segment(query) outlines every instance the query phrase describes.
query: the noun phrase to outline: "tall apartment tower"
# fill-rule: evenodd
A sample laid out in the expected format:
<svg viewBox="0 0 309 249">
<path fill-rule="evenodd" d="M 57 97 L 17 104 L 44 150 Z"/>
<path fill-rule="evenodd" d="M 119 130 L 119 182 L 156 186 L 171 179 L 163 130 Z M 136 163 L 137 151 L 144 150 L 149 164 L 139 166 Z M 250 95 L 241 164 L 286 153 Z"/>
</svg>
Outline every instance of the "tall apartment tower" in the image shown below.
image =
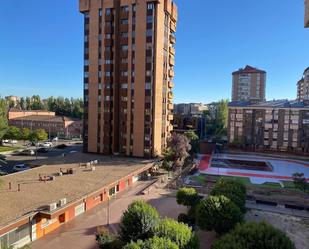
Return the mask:
<svg viewBox="0 0 309 249">
<path fill-rule="evenodd" d="M 297 99 L 300 101 L 309 101 L 309 66 L 304 72 L 302 79 L 298 81 L 297 86 Z"/>
<path fill-rule="evenodd" d="M 173 83 L 174 73 L 175 37 L 177 17 L 177 7 L 172 0 L 80 0 L 80 12 L 84 14 L 84 99 L 85 103 L 84 126 L 84 151 L 93 153 L 114 154 L 141 157 L 152 157 L 161 154 L 162 150 L 166 145 L 167 138 L 172 130 L 173 110 Z"/>
<path fill-rule="evenodd" d="M 305 0 L 305 27 L 308 28 L 309 28 L 309 0 Z"/>
<path fill-rule="evenodd" d="M 266 72 L 253 67 L 247 65 L 244 69 L 240 69 L 232 73 L 233 77 L 232 96 L 232 101 L 245 101 L 260 102 L 265 100 L 266 77 Z"/>
</svg>

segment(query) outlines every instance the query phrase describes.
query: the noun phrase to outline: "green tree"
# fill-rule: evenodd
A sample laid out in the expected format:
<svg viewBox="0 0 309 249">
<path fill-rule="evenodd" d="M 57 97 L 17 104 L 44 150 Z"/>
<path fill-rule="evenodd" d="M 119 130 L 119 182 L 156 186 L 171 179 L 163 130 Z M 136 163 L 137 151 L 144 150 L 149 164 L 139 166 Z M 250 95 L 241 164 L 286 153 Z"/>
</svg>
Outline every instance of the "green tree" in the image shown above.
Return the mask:
<svg viewBox="0 0 309 249">
<path fill-rule="evenodd" d="M 304 175 L 304 173 L 294 173 L 293 176 L 293 181 L 295 188 L 296 188 L 302 191 L 306 192 L 306 191 L 308 188 L 308 184 Z"/>
<path fill-rule="evenodd" d="M 119 249 L 123 248 L 123 242 L 121 241 L 116 237 L 111 234 L 110 233 L 108 229 L 104 227 L 100 227 L 97 232 L 96 235 L 96 240 L 99 247 L 99 248 L 106 249 Z"/>
<path fill-rule="evenodd" d="M 258 223 L 256 222 L 246 223 L 237 225 L 235 229 L 218 240 L 212 245 L 211 249 L 276 249 L 295 249 L 293 242 L 280 230 L 275 228 L 270 225 L 263 222 Z"/>
<path fill-rule="evenodd" d="M 152 237 L 154 238 L 148 239 L 150 240 L 142 241 L 140 240 L 136 242 L 132 242 L 126 245 L 123 249 L 179 249 L 179 247 L 174 243 L 170 240 L 166 238 Z"/>
<path fill-rule="evenodd" d="M 46 109 L 39 95 L 33 95 L 31 99 L 31 103 L 30 108 L 32 110 L 42 110 Z"/>
<path fill-rule="evenodd" d="M 155 231 L 156 236 L 163 238 L 169 239 L 173 242 L 181 249 L 195 249 L 199 248 L 199 244 L 197 239 L 196 241 L 195 235 L 192 231 L 192 229 L 187 225 L 183 223 L 180 223 L 172 219 L 164 219 L 159 222 L 159 224 L 156 228 L 156 233 Z M 191 242 L 194 241 L 194 243 Z"/>
<path fill-rule="evenodd" d="M 186 131 L 184 134 L 190 141 L 194 141 L 199 139 L 198 135 L 192 130 L 188 130 L 190 131 Z"/>
<path fill-rule="evenodd" d="M 225 196 L 237 205 L 244 214 L 246 211 L 245 203 L 246 201 L 246 189 L 245 185 L 239 182 L 232 180 L 222 178 L 218 181 L 217 181 L 213 188 L 210 194 L 214 196 L 223 195 Z"/>
<path fill-rule="evenodd" d="M 141 240 L 144 240 L 153 237 L 155 229 L 159 221 L 159 215 L 156 209 L 144 201 L 140 200 L 134 202 L 129 206 L 127 211 L 125 211 L 121 219 L 120 229 L 121 227 L 120 235 L 123 241 L 126 242 Z"/>
<path fill-rule="evenodd" d="M 215 230 L 218 234 L 222 234 L 227 232 L 234 228 L 236 224 L 243 221 L 243 214 L 237 206 L 230 200 L 226 196 L 220 195 L 222 196 L 209 196 L 208 199 L 202 200 L 199 204 L 197 208 L 196 215 L 197 225 L 203 230 Z"/>
<path fill-rule="evenodd" d="M 19 137 L 20 139 L 25 141 L 30 139 L 31 135 L 30 137 L 31 133 L 30 130 L 27 128 L 22 128 L 21 130 L 20 128 L 20 133 Z"/>
<path fill-rule="evenodd" d="M 0 139 L 1 141 L 3 137 L 7 132 L 8 127 L 8 123 L 7 116 L 8 106 L 5 100 L 1 98 L 0 99 Z"/>
<path fill-rule="evenodd" d="M 176 198 L 177 202 L 179 205 L 183 205 L 188 207 L 192 207 L 198 204 L 199 200 L 199 196 L 196 190 L 193 188 L 183 187 L 185 188 L 181 188 L 177 191 Z"/>
<path fill-rule="evenodd" d="M 9 126 L 7 131 L 3 137 L 5 139 L 9 139 L 16 140 L 20 139 L 20 129 L 17 127 L 13 126 Z"/>
<path fill-rule="evenodd" d="M 48 135 L 44 129 L 38 129 L 34 131 L 33 131 L 30 136 L 31 137 L 29 137 L 31 141 L 42 141 L 47 140 L 48 136 Z"/>
</svg>

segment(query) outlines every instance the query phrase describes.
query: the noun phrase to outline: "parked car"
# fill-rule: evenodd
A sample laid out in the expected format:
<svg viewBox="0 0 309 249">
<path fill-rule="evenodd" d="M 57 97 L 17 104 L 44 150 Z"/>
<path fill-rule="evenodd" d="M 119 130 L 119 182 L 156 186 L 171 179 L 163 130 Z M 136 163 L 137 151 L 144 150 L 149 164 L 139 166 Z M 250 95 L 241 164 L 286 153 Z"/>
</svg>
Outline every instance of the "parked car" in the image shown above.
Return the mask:
<svg viewBox="0 0 309 249">
<path fill-rule="evenodd" d="M 36 151 L 39 153 L 47 153 L 49 150 L 47 148 L 43 147 L 41 148 L 40 148 Z"/>
<path fill-rule="evenodd" d="M 54 145 L 50 142 L 44 142 L 43 145 L 45 147 L 52 147 Z"/>
<path fill-rule="evenodd" d="M 56 137 L 51 140 L 54 142 L 58 141 L 58 137 Z"/>
<path fill-rule="evenodd" d="M 4 143 L 9 143 L 11 141 L 7 139 L 5 139 L 1 141 Z"/>
<path fill-rule="evenodd" d="M 13 144 L 17 144 L 19 142 L 16 140 L 9 140 L 9 143 Z"/>
<path fill-rule="evenodd" d="M 23 155 L 35 155 L 35 151 L 30 149 L 27 149 L 22 151 L 18 154 Z"/>
<path fill-rule="evenodd" d="M 13 167 L 13 171 L 15 172 L 19 172 L 23 171 L 28 170 L 31 168 L 29 167 L 24 164 L 17 164 Z"/>
</svg>

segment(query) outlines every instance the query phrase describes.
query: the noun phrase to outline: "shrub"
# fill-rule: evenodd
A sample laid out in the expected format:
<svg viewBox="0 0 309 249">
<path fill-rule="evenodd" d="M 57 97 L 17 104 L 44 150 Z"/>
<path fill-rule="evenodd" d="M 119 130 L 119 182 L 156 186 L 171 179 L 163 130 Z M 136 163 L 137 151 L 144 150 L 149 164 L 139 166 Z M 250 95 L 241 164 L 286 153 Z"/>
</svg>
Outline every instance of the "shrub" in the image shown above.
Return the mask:
<svg viewBox="0 0 309 249">
<path fill-rule="evenodd" d="M 136 201 L 132 203 L 129 207 L 127 211 L 125 211 L 122 217 L 120 227 L 121 228 L 120 235 L 122 240 L 127 243 L 131 241 L 144 240 L 148 239 L 154 236 L 154 232 L 155 228 L 158 224 L 159 220 L 159 215 L 156 209 L 150 205 L 145 202 L 140 200 L 141 201 Z"/>
<path fill-rule="evenodd" d="M 164 238 L 169 239 L 176 244 L 177 244 L 180 249 L 194 249 L 199 247 L 189 247 L 191 241 L 194 234 L 189 226 L 183 223 L 180 223 L 174 220 L 170 219 L 162 219 L 156 229 L 156 236 Z"/>
<path fill-rule="evenodd" d="M 222 196 L 209 196 L 209 198 L 201 201 L 197 208 L 196 214 L 197 224 L 202 230 L 215 230 L 219 234 L 225 233 L 234 228 L 237 223 L 242 222 L 243 218 L 243 215 L 239 208 L 230 200 L 226 197 L 221 195 Z"/>
<path fill-rule="evenodd" d="M 122 241 L 121 241 L 110 234 L 108 229 L 104 227 L 100 227 L 97 232 L 96 235 L 96 241 L 100 248 L 105 249 L 121 249 L 123 245 Z"/>
<path fill-rule="evenodd" d="M 132 242 L 126 245 L 123 249 L 179 249 L 179 247 L 174 243 L 170 240 L 166 238 L 152 237 L 154 238 L 149 239 L 144 242 L 140 240 L 136 242 Z"/>
<path fill-rule="evenodd" d="M 179 205 L 183 205 L 188 207 L 192 207 L 196 205 L 197 205 L 198 201 L 199 201 L 199 197 L 197 191 L 193 188 L 188 188 L 184 187 L 186 188 L 180 188 L 177 192 L 176 196 L 177 202 Z"/>
<path fill-rule="evenodd" d="M 249 222 L 251 223 L 240 224 L 236 226 L 235 230 L 224 236 L 218 240 L 212 245 L 211 249 L 273 249 L 295 249 L 293 242 L 281 231 L 275 228 L 270 225 L 263 222 L 258 223 L 256 222 Z"/>
<path fill-rule="evenodd" d="M 244 214 L 246 211 L 245 205 L 246 199 L 246 189 L 245 185 L 239 182 L 231 180 L 229 180 L 221 178 L 215 185 L 211 192 L 211 195 L 216 196 L 223 195 L 225 196 L 237 205 Z"/>
<path fill-rule="evenodd" d="M 178 222 L 183 222 L 181 223 L 189 224 L 190 220 L 187 214 L 182 213 L 178 215 Z"/>
</svg>

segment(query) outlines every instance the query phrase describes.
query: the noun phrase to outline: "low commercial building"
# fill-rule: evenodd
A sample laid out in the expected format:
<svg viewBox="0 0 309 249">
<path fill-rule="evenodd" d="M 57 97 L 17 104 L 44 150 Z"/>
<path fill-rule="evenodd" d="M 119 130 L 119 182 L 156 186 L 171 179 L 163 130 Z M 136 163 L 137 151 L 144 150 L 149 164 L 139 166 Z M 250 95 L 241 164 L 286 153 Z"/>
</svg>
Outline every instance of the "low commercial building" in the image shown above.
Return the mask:
<svg viewBox="0 0 309 249">
<path fill-rule="evenodd" d="M 122 191 L 129 188 L 153 167 L 153 161 L 144 161 L 136 159 L 128 159 L 106 158 L 104 161 L 104 166 L 99 163 L 94 167 L 87 165 L 83 166 L 75 164 L 52 166 L 44 166 L 26 171 L 6 176 L 1 177 L 2 183 L 0 190 L 0 249 L 4 246 L 11 246 L 18 248 L 44 236 L 76 217 L 98 205 L 101 205 Z"/>
<path fill-rule="evenodd" d="M 257 104 L 251 104 L 247 102 L 238 101 L 229 103 L 228 126 L 228 140 L 231 145 L 233 144 L 242 145 L 248 148 L 255 149 L 279 151 L 287 151 L 294 152 L 309 153 L 309 105 L 307 105 L 303 102 L 283 100 L 278 100 L 274 101 L 270 101 Z"/>
<path fill-rule="evenodd" d="M 8 120 L 10 126 L 15 126 L 21 128 L 27 128 L 32 131 L 38 129 L 44 129 L 48 133 L 50 137 L 73 138 L 79 138 L 82 136 L 83 124 L 82 120 L 61 116 L 57 116 L 54 112 L 42 111 L 36 110 L 38 111 L 26 111 L 11 109 L 8 113 Z"/>
</svg>

